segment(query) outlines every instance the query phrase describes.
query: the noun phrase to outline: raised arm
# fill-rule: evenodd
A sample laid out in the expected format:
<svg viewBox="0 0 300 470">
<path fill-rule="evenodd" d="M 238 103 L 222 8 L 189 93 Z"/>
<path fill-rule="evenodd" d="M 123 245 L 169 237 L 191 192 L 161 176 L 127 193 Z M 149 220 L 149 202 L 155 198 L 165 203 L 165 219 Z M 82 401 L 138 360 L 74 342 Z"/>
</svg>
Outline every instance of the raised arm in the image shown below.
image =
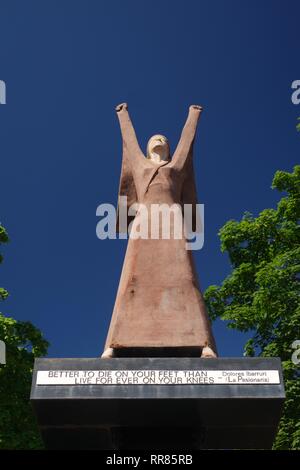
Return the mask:
<svg viewBox="0 0 300 470">
<path fill-rule="evenodd" d="M 192 153 L 192 149 L 198 122 L 201 113 L 203 109 L 200 105 L 192 105 L 189 107 L 189 111 L 187 119 L 181 134 L 180 140 L 174 153 L 172 161 L 175 166 L 180 169 L 184 166 L 186 162 Z"/>
<path fill-rule="evenodd" d="M 143 155 L 138 143 L 134 129 L 128 112 L 128 108 L 127 103 L 123 103 L 116 106 L 116 110 L 120 125 L 121 132 L 123 141 L 124 150 L 127 150 L 129 158 L 134 158 L 137 156 Z"/>
</svg>

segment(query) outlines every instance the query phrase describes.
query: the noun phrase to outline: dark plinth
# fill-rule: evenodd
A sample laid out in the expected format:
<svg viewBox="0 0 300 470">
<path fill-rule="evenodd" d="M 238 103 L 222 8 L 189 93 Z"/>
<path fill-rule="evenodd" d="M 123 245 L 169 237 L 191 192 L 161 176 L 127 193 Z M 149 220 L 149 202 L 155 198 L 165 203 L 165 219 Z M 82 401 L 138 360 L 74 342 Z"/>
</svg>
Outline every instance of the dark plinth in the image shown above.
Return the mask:
<svg viewBox="0 0 300 470">
<path fill-rule="evenodd" d="M 285 396 L 281 370 L 280 360 L 276 358 L 230 358 L 210 359 L 188 358 L 148 358 L 72 359 L 36 359 L 34 368 L 31 399 L 46 447 L 52 449 L 220 449 L 271 448 L 277 429 Z M 36 385 L 37 371 L 48 370 L 120 370 L 149 370 L 278 370 L 280 377 L 280 385 L 262 384 L 150 385 Z"/>
</svg>

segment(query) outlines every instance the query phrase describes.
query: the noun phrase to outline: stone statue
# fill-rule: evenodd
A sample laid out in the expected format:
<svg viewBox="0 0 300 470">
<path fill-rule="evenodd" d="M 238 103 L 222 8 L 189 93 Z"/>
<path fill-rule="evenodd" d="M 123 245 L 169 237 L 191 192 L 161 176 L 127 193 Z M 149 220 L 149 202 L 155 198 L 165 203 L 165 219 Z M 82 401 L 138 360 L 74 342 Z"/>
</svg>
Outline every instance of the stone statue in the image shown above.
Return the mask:
<svg viewBox="0 0 300 470">
<path fill-rule="evenodd" d="M 186 237 L 165 239 L 161 237 L 161 230 L 159 227 L 159 237 L 129 238 L 127 249 L 111 322 L 102 357 L 140 355 L 151 356 L 153 352 L 157 355 L 216 357 L 216 347 L 203 298 L 200 291 L 191 250 L 186 250 Z M 123 103 L 115 107 L 120 124 L 123 142 L 123 156 L 119 192 L 119 196 L 127 196 L 128 207 L 138 203 L 149 209 L 148 213 L 139 209 L 128 219 L 136 229 L 151 212 L 151 206 L 158 204 L 178 205 L 190 204 L 193 212 L 193 227 L 195 223 L 197 198 L 193 166 L 193 145 L 198 121 L 202 108 L 196 105 L 190 106 L 188 116 L 175 152 L 171 159 L 168 139 L 161 135 L 155 135 L 148 141 L 146 157 L 140 149 L 128 111 L 127 104 Z"/>
</svg>

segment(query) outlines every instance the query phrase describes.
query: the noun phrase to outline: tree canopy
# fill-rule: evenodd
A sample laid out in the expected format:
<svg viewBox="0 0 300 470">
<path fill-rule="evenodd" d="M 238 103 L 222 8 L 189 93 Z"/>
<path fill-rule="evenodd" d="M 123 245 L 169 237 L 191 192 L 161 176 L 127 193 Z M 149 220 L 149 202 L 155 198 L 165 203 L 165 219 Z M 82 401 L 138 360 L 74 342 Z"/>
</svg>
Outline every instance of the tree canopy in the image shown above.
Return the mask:
<svg viewBox="0 0 300 470">
<path fill-rule="evenodd" d="M 18 321 L 12 318 L 7 317 L 0 313 L 0 339 L 6 343 L 6 365 L 0 365 L 0 449 L 31 449 L 42 448 L 43 446 L 32 409 L 29 400 L 32 376 L 34 358 L 46 354 L 48 345 L 47 341 L 43 337 L 41 332 L 33 325 L 29 322 Z M 9 241 L 7 233 L 4 228 L 0 224 L 0 245 Z M 0 288 L 0 300 L 6 299 L 8 295 L 7 289 Z M 0 254 L 0 263 L 3 259 Z"/>
<path fill-rule="evenodd" d="M 298 365 L 293 363 L 292 358 L 293 351 L 292 346 L 293 342 L 300 339 L 299 275 L 300 267 L 300 229 L 299 225 L 300 207 L 300 166 L 296 166 L 292 173 L 277 171 L 273 179 L 272 188 L 285 193 L 279 202 L 276 209 L 265 209 L 256 217 L 247 211 L 240 221 L 230 220 L 220 229 L 221 250 L 228 253 L 233 270 L 220 286 L 210 286 L 205 293 L 205 299 L 211 319 L 219 317 L 228 322 L 228 327 L 244 332 L 252 332 L 252 337 L 245 345 L 245 356 L 280 357 L 282 361 L 287 399 L 285 403 L 284 411 L 275 443 L 274 449 L 300 449 L 300 370 Z"/>
</svg>

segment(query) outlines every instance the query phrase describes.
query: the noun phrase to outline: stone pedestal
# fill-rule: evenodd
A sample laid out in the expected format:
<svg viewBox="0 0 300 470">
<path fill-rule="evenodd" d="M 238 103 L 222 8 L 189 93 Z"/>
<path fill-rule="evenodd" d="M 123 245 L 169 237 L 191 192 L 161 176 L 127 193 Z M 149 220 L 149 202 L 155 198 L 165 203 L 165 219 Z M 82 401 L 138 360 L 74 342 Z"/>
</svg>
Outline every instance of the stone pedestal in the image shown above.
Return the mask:
<svg viewBox="0 0 300 470">
<path fill-rule="evenodd" d="M 58 359 L 44 358 L 35 361 L 31 395 L 31 399 L 46 447 L 50 449 L 193 449 L 266 449 L 271 448 L 277 429 L 285 396 L 280 361 L 276 358 L 225 358 L 211 359 L 189 358 L 166 358 Z"/>
</svg>

